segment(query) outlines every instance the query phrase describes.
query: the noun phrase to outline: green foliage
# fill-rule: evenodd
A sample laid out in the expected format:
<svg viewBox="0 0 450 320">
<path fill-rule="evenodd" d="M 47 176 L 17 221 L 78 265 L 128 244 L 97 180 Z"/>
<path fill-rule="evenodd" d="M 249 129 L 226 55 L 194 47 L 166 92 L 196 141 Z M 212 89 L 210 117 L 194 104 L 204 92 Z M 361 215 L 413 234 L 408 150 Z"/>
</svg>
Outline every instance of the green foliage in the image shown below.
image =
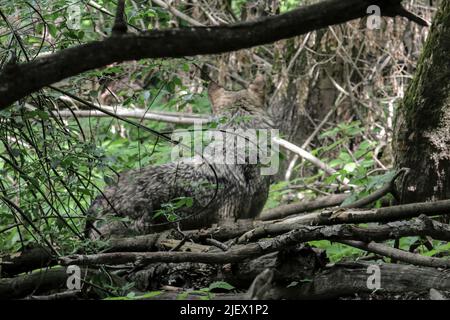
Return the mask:
<svg viewBox="0 0 450 320">
<path fill-rule="evenodd" d="M 365 251 L 348 246 L 343 244 L 331 242 L 327 240 L 321 240 L 319 241 L 313 241 L 309 242 L 310 245 L 326 250 L 327 256 L 331 262 L 337 262 L 343 259 L 350 259 L 354 260 L 365 255 Z"/>
<path fill-rule="evenodd" d="M 328 175 L 321 170 L 317 169 L 307 162 L 302 162 L 296 167 L 294 173 L 302 170 L 314 172 L 304 177 L 298 177 L 290 181 L 280 182 L 271 186 L 269 198 L 265 208 L 274 208 L 287 200 L 302 201 L 315 198 L 320 195 L 319 191 L 326 192 L 334 192 L 330 186 L 333 184 L 337 185 L 346 179 L 353 190 L 351 194 L 342 205 L 349 204 L 370 194 L 392 180 L 396 172 L 392 171 L 386 171 L 380 174 L 374 159 L 374 151 L 377 146 L 377 142 L 368 138 L 368 134 L 359 120 L 347 123 L 340 123 L 325 130 L 319 135 L 319 147 L 309 152 L 337 171 L 332 175 Z M 333 263 L 345 259 L 354 259 L 363 255 L 364 251 L 341 244 L 324 240 L 310 242 L 316 246 L 326 250 L 328 256 Z M 319 181 L 323 182 L 321 187 L 315 188 L 310 186 Z M 380 207 L 380 200 L 371 205 L 375 207 Z M 303 200 L 294 200 L 298 198 Z"/>
<path fill-rule="evenodd" d="M 182 208 L 188 208 L 192 207 L 194 200 L 192 197 L 179 197 L 174 199 L 170 202 L 163 204 L 162 203 L 162 208 L 158 210 L 154 213 L 153 218 L 157 218 L 163 215 L 167 222 L 173 222 L 178 220 L 179 218 L 177 211 L 178 210 Z"/>
<path fill-rule="evenodd" d="M 283 13 L 284 12 L 292 10 L 297 8 L 305 2 L 304 0 L 282 0 L 281 2 L 280 0 L 281 10 L 279 10 Z"/>
<path fill-rule="evenodd" d="M 282 201 L 283 195 L 287 194 L 291 191 L 287 188 L 290 182 L 284 181 L 279 181 L 281 182 L 273 183 L 270 187 L 269 196 L 267 201 L 265 205 L 265 209 L 270 209 L 279 206 Z"/>
<path fill-rule="evenodd" d="M 330 176 L 324 176 L 324 172 L 320 171 L 318 176 L 316 175 L 304 180 L 305 184 L 317 180 L 318 177 L 323 176 L 324 183 L 328 184 L 335 183 L 337 179 L 343 180 L 348 179 L 350 184 L 363 187 L 369 184 L 370 190 L 374 187 L 378 178 L 371 182 L 372 179 L 368 173 L 376 169 L 373 152 L 376 146 L 376 142 L 366 139 L 365 134 L 365 130 L 358 121 L 347 123 L 340 123 L 321 134 L 319 138 L 322 143 L 319 147 L 311 151 L 311 153 L 322 160 L 329 166 L 338 172 Z M 348 147 L 351 143 L 354 145 L 353 150 Z"/>
<path fill-rule="evenodd" d="M 110 118 L 74 118 L 62 120 L 51 110 L 75 107 L 70 103 L 60 101 L 61 93 L 47 89 L 33 95 L 32 106 L 17 103 L 16 108 L 1 111 L 0 134 L 0 252 L 16 251 L 29 244 L 55 244 L 60 254 L 75 252 L 77 247 L 92 248 L 99 244 L 87 244 L 82 236 L 87 208 L 105 185 L 117 182 L 117 172 L 153 164 L 161 164 L 170 161 L 171 144 L 132 125 Z M 11 32 L 2 20 L 0 42 L 0 65 L 6 63 L 15 51 L 19 62 L 25 62 L 25 56 L 33 57 L 90 41 L 101 39 L 110 32 L 114 19 L 113 15 L 117 1 L 95 1 L 102 9 L 93 8 L 85 1 L 42 0 L 33 10 L 33 2 L 19 1 L 0 1 L 2 11 L 9 19 L 16 33 Z M 189 106 L 195 112 L 205 113 L 211 109 L 205 93 L 199 94 L 190 93 L 179 77 L 179 71 L 189 73 L 193 64 L 184 59 L 144 60 L 131 64 L 110 65 L 102 69 L 93 70 L 60 82 L 58 87 L 86 100 L 95 101 L 108 92 L 108 84 L 117 82 L 126 84 L 122 87 L 115 89 L 111 104 L 119 102 L 124 108 L 137 106 L 149 111 L 182 111 Z M 167 26 L 171 17 L 167 11 L 138 1 L 135 6 L 126 5 L 127 18 L 131 28 L 143 24 L 152 28 L 157 18 L 161 27 Z M 163 123 L 136 119 L 138 123 L 168 135 L 174 128 Z M 72 3 L 80 8 L 81 16 L 77 25 L 71 24 L 69 10 Z M 189 206 L 192 201 L 178 199 L 173 208 L 169 205 L 168 211 L 183 206 Z M 178 126 L 190 130 L 190 126 Z M 16 43 L 19 36 L 22 44 Z"/>
<path fill-rule="evenodd" d="M 303 4 L 304 0 L 281 0 L 280 3 L 280 12 L 283 13 L 287 11 L 289 11 L 298 7 Z M 231 0 L 232 9 L 236 16 L 240 16 L 242 9 L 242 7 L 246 4 L 247 0 L 233 0 L 232 2 Z"/>
<path fill-rule="evenodd" d="M 328 259 L 334 263 L 344 260 L 355 260 L 368 254 L 365 251 L 342 244 L 328 241 L 329 240 L 322 240 L 318 241 L 311 241 L 309 244 L 322 249 L 326 250 Z M 450 249 L 450 243 L 434 240 L 433 243 L 434 250 L 428 250 L 424 245 L 420 245 L 417 250 L 417 252 L 425 256 L 435 256 L 441 254 L 449 255 Z M 404 237 L 400 239 L 399 245 L 399 249 L 406 251 L 410 251 L 410 247 L 418 241 L 422 241 L 419 237 L 415 236 L 413 237 Z M 393 247 L 394 245 L 394 240 L 386 241 L 386 245 Z M 386 258 L 388 263 L 390 259 Z"/>
<path fill-rule="evenodd" d="M 210 291 L 211 291 L 215 290 L 220 289 L 228 291 L 235 289 L 233 286 L 226 282 L 222 281 L 217 281 L 212 283 L 208 287 Z"/>
<path fill-rule="evenodd" d="M 450 243 L 445 243 L 438 241 L 434 241 L 434 249 L 429 251 L 423 252 L 422 254 L 426 256 L 435 256 L 440 254 L 443 253 L 444 253 L 447 257 L 450 251 Z"/>
<path fill-rule="evenodd" d="M 342 206 L 349 204 L 370 194 L 392 180 L 396 173 L 395 171 L 389 171 L 384 174 L 372 176 L 361 176 L 361 178 L 352 180 L 360 186 L 362 190 L 360 192 L 354 193 L 345 200 L 342 204 Z M 380 199 L 374 203 L 373 207 L 380 207 Z"/>
</svg>

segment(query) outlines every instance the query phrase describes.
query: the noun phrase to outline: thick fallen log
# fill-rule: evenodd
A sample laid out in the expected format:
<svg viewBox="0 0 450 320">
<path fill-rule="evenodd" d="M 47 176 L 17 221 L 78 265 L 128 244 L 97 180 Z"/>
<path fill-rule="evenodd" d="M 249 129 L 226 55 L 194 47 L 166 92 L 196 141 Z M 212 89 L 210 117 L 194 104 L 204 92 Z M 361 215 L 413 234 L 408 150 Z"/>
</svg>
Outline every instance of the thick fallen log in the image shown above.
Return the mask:
<svg viewBox="0 0 450 320">
<path fill-rule="evenodd" d="M 298 254 L 298 259 L 286 259 L 287 255 L 292 258 L 292 252 L 285 252 L 283 255 L 273 253 L 252 261 L 232 267 L 222 268 L 203 274 L 203 278 L 196 282 L 208 284 L 215 280 L 235 281 L 241 285 L 246 284 L 254 278 L 257 273 L 269 269 L 274 271 L 274 276 L 269 288 L 263 298 L 268 299 L 332 299 L 360 294 L 373 294 L 375 290 L 367 285 L 369 276 L 368 269 L 370 265 L 379 267 L 380 289 L 376 290 L 376 295 L 388 296 L 394 293 L 400 294 L 410 292 L 428 292 L 432 289 L 446 292 L 450 290 L 450 272 L 426 267 L 418 267 L 410 265 L 362 262 L 348 263 L 340 263 L 323 268 L 320 264 L 311 263 L 312 255 L 308 255 L 302 260 Z M 65 286 L 67 275 L 64 269 L 54 269 L 39 273 L 21 276 L 17 278 L 0 280 L 0 298 L 18 298 L 33 294 L 34 295 L 55 289 L 66 290 Z M 160 276 L 180 275 L 184 267 L 185 272 L 189 272 L 199 264 L 177 264 L 179 270 L 173 271 L 172 265 L 167 264 L 165 270 L 147 274 L 148 279 L 156 279 Z M 196 299 L 195 294 L 180 295 L 181 291 L 173 292 L 167 292 L 163 290 L 160 294 L 150 299 L 178 299 L 182 296 L 188 299 Z M 238 297 L 245 300 L 249 296 L 238 293 L 219 294 L 209 296 L 213 299 L 226 299 Z M 153 271 L 161 269 L 163 264 L 153 266 Z M 202 273 L 196 274 L 201 279 Z M 211 271 L 215 268 L 210 265 Z M 42 296 L 46 298 L 53 295 Z M 143 292 L 137 291 L 137 295 Z M 285 264 L 287 260 L 290 264 Z M 421 281 L 417 281 L 420 277 Z"/>
<path fill-rule="evenodd" d="M 55 293 L 55 291 L 64 292 L 68 291 L 68 281 L 73 272 L 68 272 L 67 268 L 63 267 L 58 267 L 51 269 L 44 269 L 28 274 L 21 275 L 13 278 L 8 278 L 0 279 L 0 299 L 12 299 L 23 298 L 27 296 L 40 296 L 40 295 L 49 296 L 49 292 Z M 111 295 L 113 294 L 95 284 L 96 281 L 110 284 L 112 286 L 121 287 L 126 284 L 125 280 L 111 273 L 106 274 L 99 270 L 80 267 L 81 290 L 85 293 L 88 289 L 93 287 L 100 290 L 105 294 Z"/>
<path fill-rule="evenodd" d="M 338 263 L 327 267 L 309 276 L 302 278 L 302 268 L 294 268 L 287 270 L 281 274 L 285 275 L 289 273 L 290 277 L 280 277 L 280 272 L 276 265 L 277 260 L 273 258 L 275 254 L 271 254 L 264 257 L 266 263 L 262 265 L 247 265 L 253 269 L 249 277 L 233 278 L 240 281 L 245 280 L 247 284 L 249 278 L 255 279 L 255 273 L 259 271 L 272 270 L 274 275 L 269 287 L 262 298 L 279 300 L 280 299 L 333 299 L 345 297 L 351 297 L 357 294 L 365 294 L 388 299 L 394 295 L 402 295 L 406 293 L 423 293 L 423 297 L 429 297 L 429 291 L 433 289 L 446 292 L 450 290 L 450 272 L 427 267 L 419 267 L 410 265 L 370 262 Z M 379 267 L 380 283 L 380 289 L 375 290 L 368 285 L 368 277 L 372 274 L 368 272 L 368 268 Z M 169 293 L 165 292 L 159 297 L 154 298 L 159 299 L 175 298 L 179 297 L 179 292 Z M 249 299 L 249 294 L 240 294 L 240 299 Z M 223 299 L 220 295 L 214 295 L 211 299 Z M 192 264 L 186 264 L 186 270 L 192 268 Z M 236 277 L 242 269 L 237 269 L 235 273 Z M 225 281 L 234 281 L 229 276 Z M 233 292 L 225 296 L 234 297 Z M 189 299 L 196 297 L 189 295 Z"/>
<path fill-rule="evenodd" d="M 450 290 L 450 274 L 448 270 L 444 271 L 433 268 L 408 265 L 382 263 L 382 264 L 362 262 L 357 262 L 353 263 L 340 263 L 324 270 L 315 276 L 308 282 L 302 282 L 295 286 L 274 286 L 271 290 L 267 291 L 265 298 L 276 299 L 330 299 L 364 293 L 370 294 L 376 291 L 367 285 L 369 276 L 368 271 L 368 267 L 372 265 L 378 266 L 380 271 L 380 284 L 381 288 L 377 290 L 377 294 L 401 293 L 412 292 L 428 292 L 432 288 L 439 290 L 446 291 Z"/>
<path fill-rule="evenodd" d="M 300 281 L 289 282 L 298 275 L 299 268 L 291 270 L 292 279 L 282 279 L 274 277 L 273 282 L 262 298 L 275 300 L 286 299 L 308 299 L 334 299 L 344 297 L 351 297 L 357 294 L 365 294 L 386 298 L 407 293 L 423 293 L 427 298 L 431 289 L 446 291 L 450 290 L 450 272 L 427 267 L 418 267 L 410 265 L 362 262 L 353 263 L 339 263 L 328 267 L 308 278 L 304 278 Z M 378 266 L 380 273 L 380 289 L 376 290 L 368 286 L 369 266 Z M 154 297 L 156 299 L 179 298 L 179 292 L 169 293 L 165 292 L 159 297 Z M 231 293 L 222 295 L 213 295 L 211 299 L 222 299 L 226 297 L 232 298 L 236 295 Z M 239 299 L 249 299 L 247 294 L 239 294 Z M 188 295 L 189 300 L 196 297 Z"/>
<path fill-rule="evenodd" d="M 25 297 L 26 295 L 44 293 L 53 290 L 67 290 L 67 286 L 66 286 L 68 275 L 65 268 L 58 268 L 54 269 L 44 269 L 38 272 L 17 277 L 0 279 L 0 299 L 12 299 Z M 92 274 L 92 272 L 97 273 L 95 270 L 91 270 L 87 273 Z M 87 271 L 84 268 L 83 274 Z"/>
<path fill-rule="evenodd" d="M 5 255 L 0 257 L 0 277 L 7 277 L 11 276 L 32 270 L 51 266 L 55 265 L 57 261 L 53 256 L 49 250 L 47 250 L 43 247 L 36 247 L 23 252 L 22 252 Z"/>
</svg>

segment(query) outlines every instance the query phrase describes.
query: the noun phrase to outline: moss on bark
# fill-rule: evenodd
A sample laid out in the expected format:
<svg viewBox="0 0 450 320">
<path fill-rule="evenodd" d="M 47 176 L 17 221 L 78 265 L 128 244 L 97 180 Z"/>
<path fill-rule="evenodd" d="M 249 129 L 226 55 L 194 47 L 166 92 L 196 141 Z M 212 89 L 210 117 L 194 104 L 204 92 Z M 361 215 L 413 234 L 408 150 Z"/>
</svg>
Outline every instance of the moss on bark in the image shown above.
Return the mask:
<svg viewBox="0 0 450 320">
<path fill-rule="evenodd" d="M 396 168 L 407 167 L 412 170 L 399 187 L 402 195 L 402 202 L 411 202 L 450 198 L 450 44 L 450 2 L 444 1 L 436 15 L 428 38 L 419 61 L 416 73 L 397 112 L 394 145 Z"/>
</svg>

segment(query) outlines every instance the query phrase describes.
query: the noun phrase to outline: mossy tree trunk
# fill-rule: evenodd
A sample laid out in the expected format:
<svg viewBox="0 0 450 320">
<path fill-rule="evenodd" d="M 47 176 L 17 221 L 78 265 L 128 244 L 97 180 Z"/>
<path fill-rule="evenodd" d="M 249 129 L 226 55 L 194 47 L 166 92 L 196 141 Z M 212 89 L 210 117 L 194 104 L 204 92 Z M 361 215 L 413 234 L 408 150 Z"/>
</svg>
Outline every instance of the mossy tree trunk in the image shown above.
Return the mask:
<svg viewBox="0 0 450 320">
<path fill-rule="evenodd" d="M 415 76 L 411 83 L 399 108 L 396 119 L 394 144 L 396 168 L 407 167 L 411 170 L 399 187 L 402 202 L 406 203 L 450 198 L 450 1 L 443 1 L 436 15 L 420 59 Z"/>
</svg>

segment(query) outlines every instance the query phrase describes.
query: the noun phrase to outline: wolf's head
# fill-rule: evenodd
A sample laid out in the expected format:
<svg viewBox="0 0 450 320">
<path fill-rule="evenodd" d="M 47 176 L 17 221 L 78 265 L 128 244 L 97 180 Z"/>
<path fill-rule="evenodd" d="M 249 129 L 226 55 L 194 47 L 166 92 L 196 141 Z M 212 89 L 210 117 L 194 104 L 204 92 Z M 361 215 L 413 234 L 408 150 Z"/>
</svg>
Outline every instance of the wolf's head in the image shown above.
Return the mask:
<svg viewBox="0 0 450 320">
<path fill-rule="evenodd" d="M 215 115 L 228 112 L 235 107 L 244 105 L 243 102 L 250 108 L 261 109 L 265 109 L 265 82 L 264 77 L 259 73 L 248 87 L 249 88 L 238 91 L 228 91 L 214 82 L 211 82 L 208 88 L 208 93 L 212 106 L 212 110 Z"/>
<path fill-rule="evenodd" d="M 223 116 L 227 119 L 226 124 L 221 126 L 221 128 L 240 128 L 245 129 L 249 128 L 260 129 L 266 129 L 274 127 L 269 115 L 266 110 L 265 95 L 265 80 L 262 74 L 258 74 L 250 85 L 245 89 L 237 91 L 229 91 L 212 82 L 208 88 L 208 93 L 211 103 L 214 115 L 219 116 Z"/>
</svg>

